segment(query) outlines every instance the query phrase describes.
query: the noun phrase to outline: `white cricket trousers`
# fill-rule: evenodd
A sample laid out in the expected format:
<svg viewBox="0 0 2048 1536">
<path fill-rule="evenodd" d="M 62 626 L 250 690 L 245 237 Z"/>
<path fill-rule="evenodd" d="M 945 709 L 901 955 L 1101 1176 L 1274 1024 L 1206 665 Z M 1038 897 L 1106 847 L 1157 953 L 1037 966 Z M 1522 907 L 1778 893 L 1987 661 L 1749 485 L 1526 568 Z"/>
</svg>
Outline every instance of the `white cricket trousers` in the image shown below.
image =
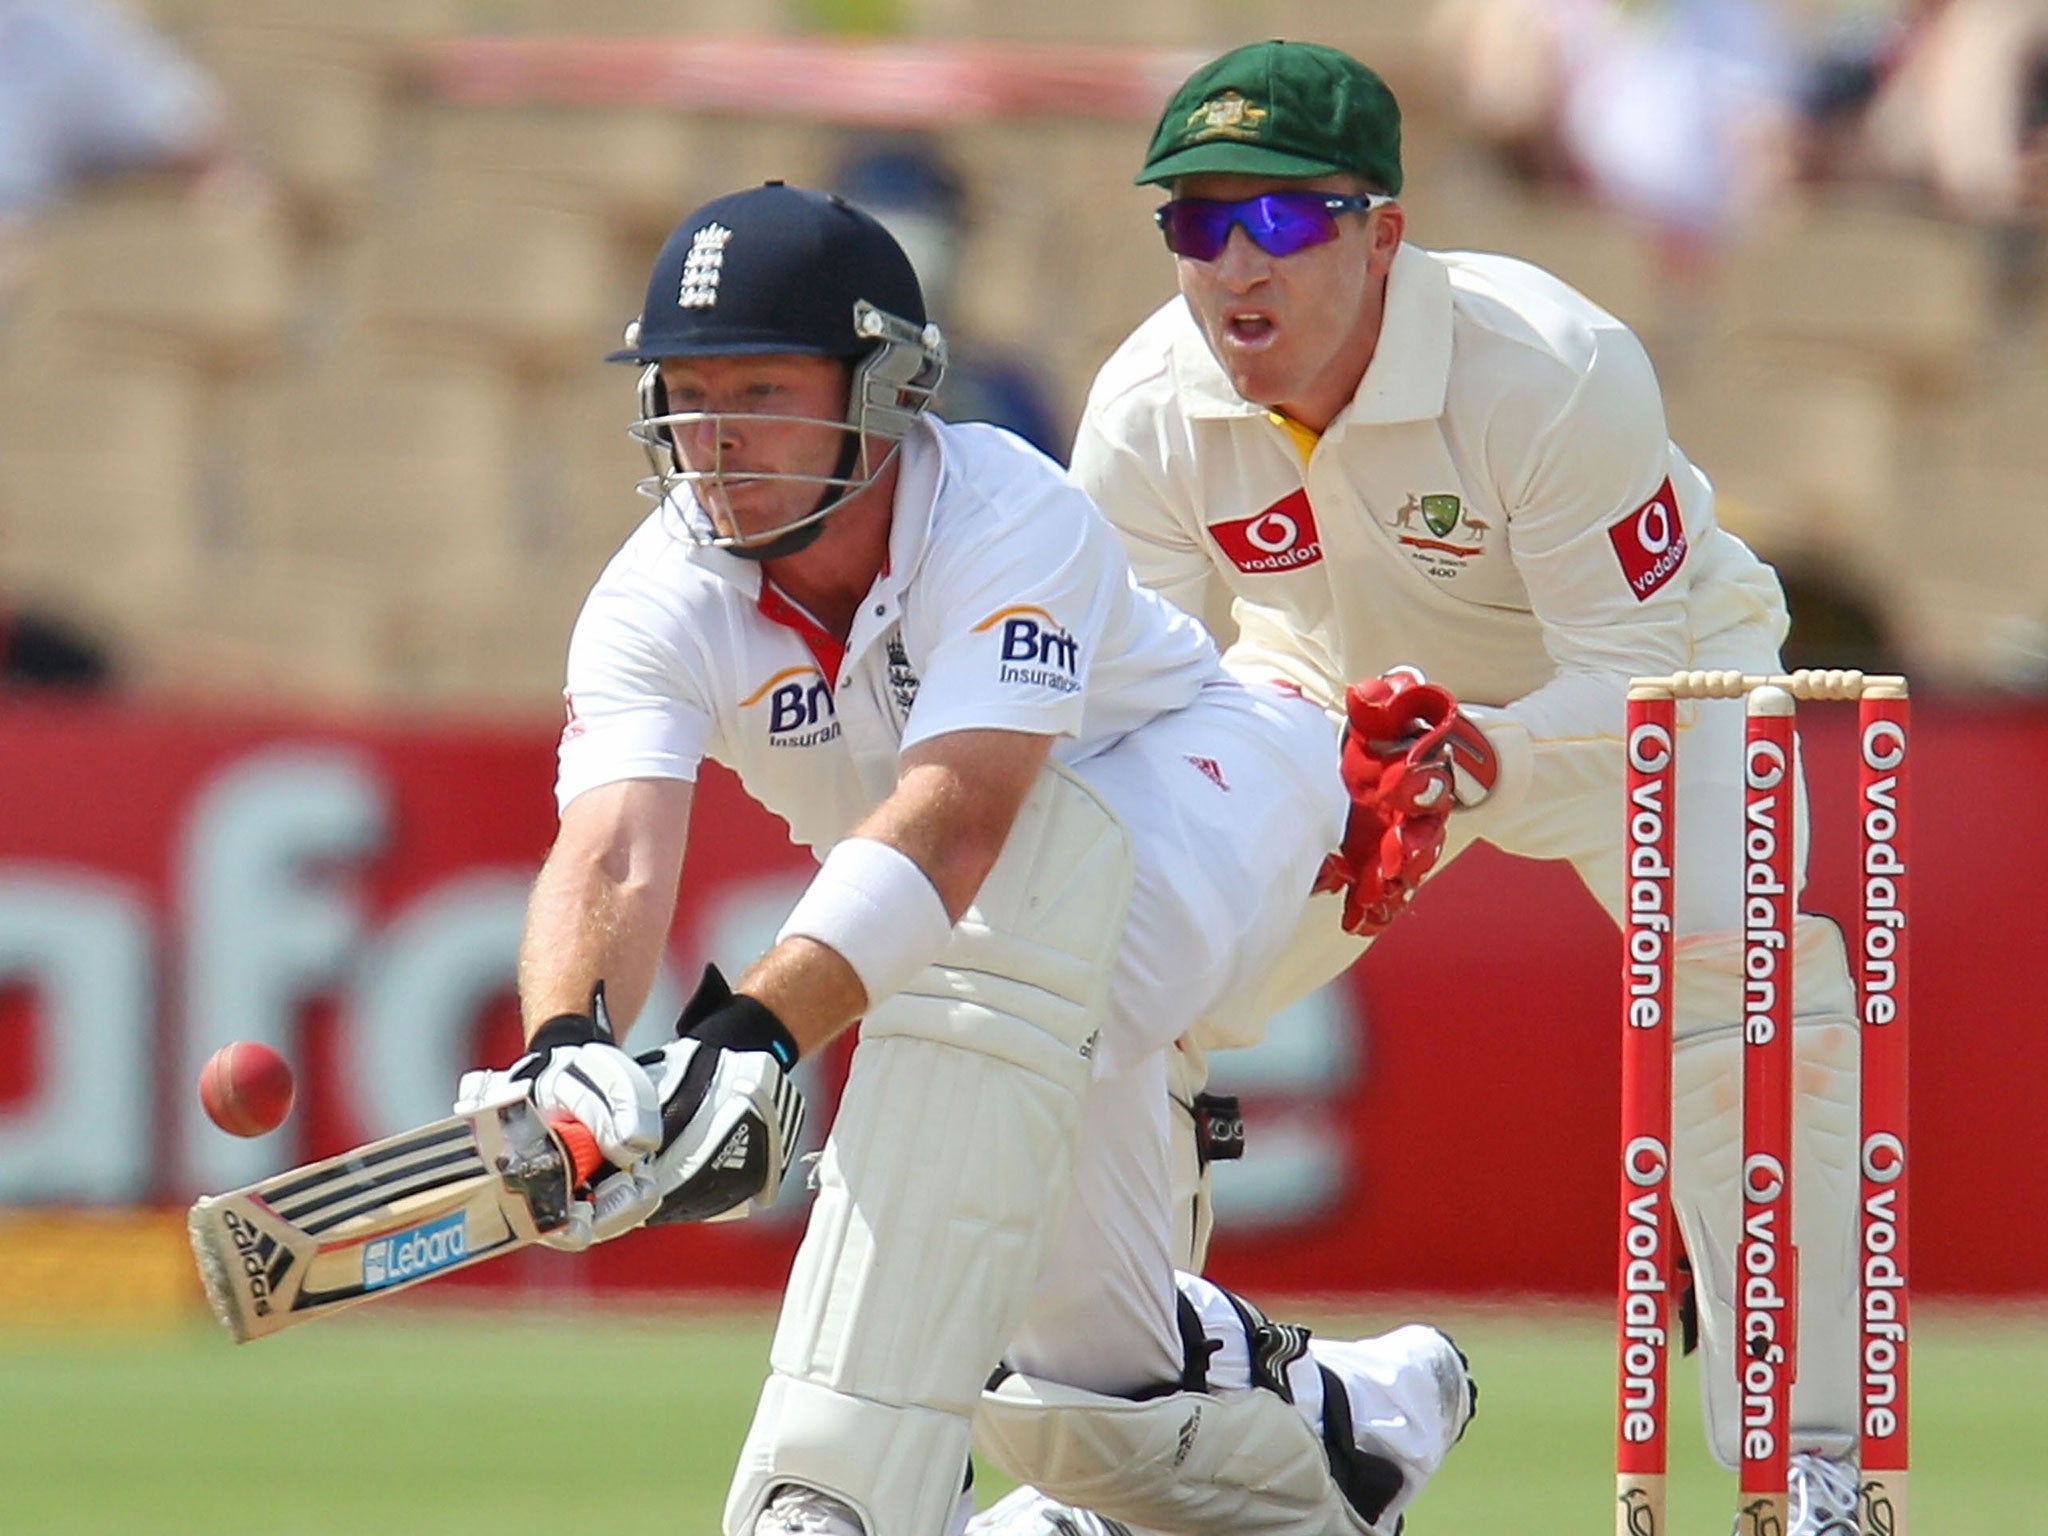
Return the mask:
<svg viewBox="0 0 2048 1536">
<path fill-rule="evenodd" d="M 1134 889 L 1078 1147 L 1072 1191 L 1048 1259 L 1005 1361 L 1025 1374 L 1098 1392 L 1124 1394 L 1181 1380 L 1182 1350 L 1176 1317 L 1177 1205 L 1166 1059 L 1176 1040 L 1208 1011 L 1258 987 L 1291 935 L 1323 858 L 1341 839 L 1349 802 L 1338 772 L 1338 733 L 1319 707 L 1283 689 L 1220 682 L 1208 685 L 1191 706 L 1145 725 L 1099 756 L 1069 766 L 1119 814 L 1131 833 L 1135 859 Z"/>
</svg>

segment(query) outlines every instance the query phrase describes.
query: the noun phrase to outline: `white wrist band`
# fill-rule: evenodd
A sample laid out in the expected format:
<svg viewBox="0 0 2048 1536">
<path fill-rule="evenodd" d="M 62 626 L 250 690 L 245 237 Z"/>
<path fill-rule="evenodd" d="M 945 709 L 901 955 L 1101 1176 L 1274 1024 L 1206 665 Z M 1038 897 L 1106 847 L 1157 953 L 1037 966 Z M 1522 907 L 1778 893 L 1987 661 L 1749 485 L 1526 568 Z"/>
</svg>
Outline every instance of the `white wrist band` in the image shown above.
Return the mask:
<svg viewBox="0 0 2048 1536">
<path fill-rule="evenodd" d="M 888 843 L 854 836 L 836 843 L 778 933 L 777 941 L 800 935 L 831 947 L 847 961 L 862 982 L 870 1008 L 894 996 L 942 952 L 954 927 L 932 882 L 915 862 Z"/>
</svg>

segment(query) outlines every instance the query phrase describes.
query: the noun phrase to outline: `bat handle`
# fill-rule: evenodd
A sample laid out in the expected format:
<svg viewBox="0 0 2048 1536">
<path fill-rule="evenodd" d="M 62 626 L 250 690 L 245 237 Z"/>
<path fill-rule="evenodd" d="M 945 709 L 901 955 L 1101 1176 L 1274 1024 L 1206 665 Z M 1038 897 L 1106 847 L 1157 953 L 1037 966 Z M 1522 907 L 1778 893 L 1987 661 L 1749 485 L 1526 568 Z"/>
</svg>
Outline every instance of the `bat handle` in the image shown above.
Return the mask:
<svg viewBox="0 0 2048 1536">
<path fill-rule="evenodd" d="M 571 1161 L 573 1172 L 571 1188 L 584 1186 L 605 1161 L 591 1132 L 582 1122 L 567 1114 L 557 1113 L 545 1117 L 547 1124 L 562 1144 Z"/>
</svg>

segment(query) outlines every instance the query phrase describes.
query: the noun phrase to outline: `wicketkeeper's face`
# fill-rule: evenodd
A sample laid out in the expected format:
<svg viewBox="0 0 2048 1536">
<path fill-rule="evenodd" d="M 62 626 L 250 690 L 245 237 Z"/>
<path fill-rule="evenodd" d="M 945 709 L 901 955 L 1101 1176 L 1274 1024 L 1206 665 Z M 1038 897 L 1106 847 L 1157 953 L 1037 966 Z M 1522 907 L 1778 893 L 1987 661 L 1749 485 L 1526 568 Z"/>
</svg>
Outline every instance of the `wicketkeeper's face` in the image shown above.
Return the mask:
<svg viewBox="0 0 2048 1536">
<path fill-rule="evenodd" d="M 1399 205 L 1390 204 L 1334 214 L 1330 237 L 1277 256 L 1261 246 L 1242 224 L 1233 225 L 1221 250 L 1208 260 L 1184 254 L 1176 257 L 1178 283 L 1211 349 L 1238 393 L 1248 401 L 1278 409 L 1320 432 L 1354 394 L 1376 343 L 1383 309 L 1384 282 L 1405 225 Z M 1362 191 L 1355 179 L 1341 176 L 1298 179 L 1209 174 L 1183 178 L 1172 187 L 1175 198 L 1238 204 L 1270 193 L 1354 195 Z"/>
<path fill-rule="evenodd" d="M 667 428 L 685 468 L 696 473 L 696 496 L 723 535 L 744 541 L 779 530 L 811 513 L 828 485 L 835 485 L 850 428 L 845 421 L 850 369 L 838 358 L 777 354 L 665 359 L 659 366 L 672 420 Z"/>
</svg>

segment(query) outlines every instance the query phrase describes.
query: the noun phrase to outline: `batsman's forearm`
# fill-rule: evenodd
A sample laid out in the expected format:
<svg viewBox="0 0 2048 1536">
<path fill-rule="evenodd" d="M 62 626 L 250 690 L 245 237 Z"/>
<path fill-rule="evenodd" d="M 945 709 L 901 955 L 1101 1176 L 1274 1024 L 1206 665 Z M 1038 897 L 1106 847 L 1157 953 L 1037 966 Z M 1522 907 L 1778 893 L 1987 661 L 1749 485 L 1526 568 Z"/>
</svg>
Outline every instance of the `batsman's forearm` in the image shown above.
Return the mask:
<svg viewBox="0 0 2048 1536">
<path fill-rule="evenodd" d="M 775 1014 L 805 1057 L 811 1056 L 867 1010 L 870 1002 L 858 976 L 843 956 L 825 944 L 804 936 L 784 939 L 745 971 L 736 989 L 758 1000 Z"/>
<path fill-rule="evenodd" d="M 532 891 L 520 953 L 518 979 L 523 1027 L 529 1038 L 542 1023 L 561 1014 L 587 1012 L 595 983 L 603 980 L 611 1016 L 622 1030 L 638 1015 L 651 990 L 676 899 L 674 885 L 612 877 L 601 865 L 557 853 L 544 867 Z"/>
</svg>

